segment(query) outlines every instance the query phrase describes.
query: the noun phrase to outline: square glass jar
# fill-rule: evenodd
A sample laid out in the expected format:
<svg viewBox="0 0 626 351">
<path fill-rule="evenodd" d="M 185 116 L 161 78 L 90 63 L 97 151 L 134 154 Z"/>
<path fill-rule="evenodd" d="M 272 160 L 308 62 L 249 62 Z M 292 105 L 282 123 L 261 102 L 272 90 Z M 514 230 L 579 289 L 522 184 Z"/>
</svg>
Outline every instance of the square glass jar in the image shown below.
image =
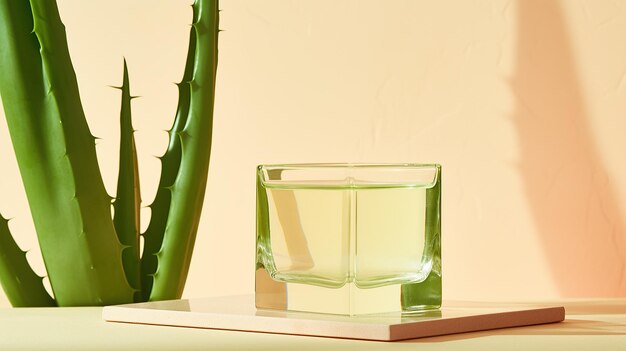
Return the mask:
<svg viewBox="0 0 626 351">
<path fill-rule="evenodd" d="M 279 165 L 260 165 L 257 169 L 257 199 L 255 296 L 257 308 L 353 315 L 400 311 L 408 313 L 440 308 L 441 304 L 441 167 L 437 164 L 283 164 Z"/>
</svg>

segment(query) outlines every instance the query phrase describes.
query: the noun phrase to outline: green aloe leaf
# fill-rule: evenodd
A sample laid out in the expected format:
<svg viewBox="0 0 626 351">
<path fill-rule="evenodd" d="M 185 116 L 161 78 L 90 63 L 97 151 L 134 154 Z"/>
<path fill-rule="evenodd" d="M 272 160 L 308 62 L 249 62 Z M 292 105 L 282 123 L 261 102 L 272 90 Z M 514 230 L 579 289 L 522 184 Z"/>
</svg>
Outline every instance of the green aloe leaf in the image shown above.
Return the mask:
<svg viewBox="0 0 626 351">
<path fill-rule="evenodd" d="M 46 266 L 56 300 L 60 306 L 81 305 L 99 305 L 132 302 L 134 291 L 127 282 L 122 265 L 122 245 L 118 240 L 110 213 L 111 200 L 104 187 L 97 162 L 94 138 L 89 131 L 80 100 L 76 78 L 71 62 L 64 29 L 55 0 L 0 0 L 0 90 L 8 126 Z"/>
<path fill-rule="evenodd" d="M 154 276 L 157 270 L 158 262 L 157 255 L 162 245 L 171 203 L 171 189 L 175 181 L 180 168 L 181 156 L 181 142 L 179 135 L 186 123 L 190 107 L 190 97 L 191 91 L 190 86 L 194 70 L 195 48 L 196 41 L 195 30 L 191 29 L 186 63 L 182 81 L 177 84 L 179 97 L 174 123 L 168 133 L 168 146 L 164 155 L 160 157 L 162 168 L 158 187 L 154 202 L 150 205 L 151 213 L 150 222 L 144 234 L 144 244 L 141 267 L 142 300 L 147 301 L 150 297 Z"/>
<path fill-rule="evenodd" d="M 56 302 L 50 296 L 45 289 L 41 278 L 32 269 L 26 259 L 26 253 L 20 249 L 14 240 L 10 232 L 7 220 L 0 215 L 0 282 L 7 297 L 14 307 L 49 307 L 56 306 Z"/>
<path fill-rule="evenodd" d="M 153 282 L 150 294 L 150 300 L 160 300 L 180 298 L 186 281 L 201 213 L 207 180 L 211 146 L 214 99 L 216 78 L 219 23 L 218 0 L 196 0 L 193 5 L 194 18 L 191 38 L 196 40 L 193 46 L 194 65 L 189 84 L 189 112 L 181 131 L 175 134 L 180 139 L 181 153 L 180 165 L 172 185 L 168 187 L 170 194 L 170 203 L 161 246 L 156 256 L 158 262 L 156 271 L 152 274 Z"/>
<path fill-rule="evenodd" d="M 120 242 L 125 246 L 122 257 L 122 261 L 128 282 L 137 292 L 134 300 L 139 302 L 140 280 L 139 261 L 140 263 L 139 246 L 140 210 L 140 189 L 137 153 L 132 122 L 131 101 L 134 97 L 130 95 L 130 87 L 128 69 L 126 60 L 124 60 L 123 84 L 120 88 L 121 94 L 119 169 L 116 198 L 114 202 L 114 224 Z"/>
</svg>

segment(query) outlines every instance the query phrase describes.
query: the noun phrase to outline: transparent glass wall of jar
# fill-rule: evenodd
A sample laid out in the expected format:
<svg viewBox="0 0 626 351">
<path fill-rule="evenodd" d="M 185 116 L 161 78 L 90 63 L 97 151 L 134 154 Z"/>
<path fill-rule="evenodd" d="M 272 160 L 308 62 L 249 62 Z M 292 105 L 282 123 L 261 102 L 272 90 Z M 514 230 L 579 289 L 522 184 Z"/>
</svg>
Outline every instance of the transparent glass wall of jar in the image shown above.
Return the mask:
<svg viewBox="0 0 626 351">
<path fill-rule="evenodd" d="M 407 313 L 440 308 L 441 301 L 441 166 L 436 164 L 293 164 L 289 165 L 262 165 L 257 167 L 257 217 L 255 294 L 257 308 L 352 315 L 401 311 Z"/>
</svg>

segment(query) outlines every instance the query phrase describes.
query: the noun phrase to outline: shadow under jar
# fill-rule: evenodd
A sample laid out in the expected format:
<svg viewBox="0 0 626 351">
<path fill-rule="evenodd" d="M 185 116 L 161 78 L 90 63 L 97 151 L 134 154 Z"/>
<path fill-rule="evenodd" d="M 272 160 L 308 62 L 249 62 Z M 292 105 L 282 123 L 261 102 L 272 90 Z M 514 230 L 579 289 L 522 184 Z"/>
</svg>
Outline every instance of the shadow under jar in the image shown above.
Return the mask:
<svg viewBox="0 0 626 351">
<path fill-rule="evenodd" d="M 257 214 L 255 294 L 257 308 L 352 315 L 400 311 L 408 313 L 440 308 L 441 301 L 441 166 L 436 164 L 284 164 L 280 165 L 260 165 L 257 169 Z"/>
</svg>

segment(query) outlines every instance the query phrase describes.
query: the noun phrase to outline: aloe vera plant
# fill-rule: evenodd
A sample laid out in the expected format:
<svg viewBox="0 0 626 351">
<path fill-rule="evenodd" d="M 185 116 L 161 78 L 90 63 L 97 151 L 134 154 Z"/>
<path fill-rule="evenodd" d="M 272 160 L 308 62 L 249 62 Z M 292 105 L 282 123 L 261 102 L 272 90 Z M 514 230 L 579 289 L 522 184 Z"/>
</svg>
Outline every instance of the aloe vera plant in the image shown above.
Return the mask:
<svg viewBox="0 0 626 351">
<path fill-rule="evenodd" d="M 0 282 L 13 306 L 53 306 L 98 305 L 180 298 L 186 280 L 199 221 L 207 179 L 211 142 L 214 94 L 217 63 L 218 0 L 195 0 L 188 55 L 183 81 L 179 85 L 179 103 L 173 126 L 169 132 L 169 146 L 162 158 L 162 174 L 157 195 L 152 205 L 151 221 L 144 236 L 144 253 L 139 253 L 139 179 L 131 116 L 131 100 L 128 69 L 124 63 L 121 115 L 120 169 L 116 199 L 109 196 L 104 187 L 95 152 L 95 139 L 89 129 L 82 106 L 76 77 L 69 53 L 65 32 L 55 0 L 0 0 L 0 90 L 8 126 L 54 296 L 50 297 L 11 236 L 6 221 L 0 222 Z M 113 202 L 115 217 L 110 216 Z"/>
</svg>

